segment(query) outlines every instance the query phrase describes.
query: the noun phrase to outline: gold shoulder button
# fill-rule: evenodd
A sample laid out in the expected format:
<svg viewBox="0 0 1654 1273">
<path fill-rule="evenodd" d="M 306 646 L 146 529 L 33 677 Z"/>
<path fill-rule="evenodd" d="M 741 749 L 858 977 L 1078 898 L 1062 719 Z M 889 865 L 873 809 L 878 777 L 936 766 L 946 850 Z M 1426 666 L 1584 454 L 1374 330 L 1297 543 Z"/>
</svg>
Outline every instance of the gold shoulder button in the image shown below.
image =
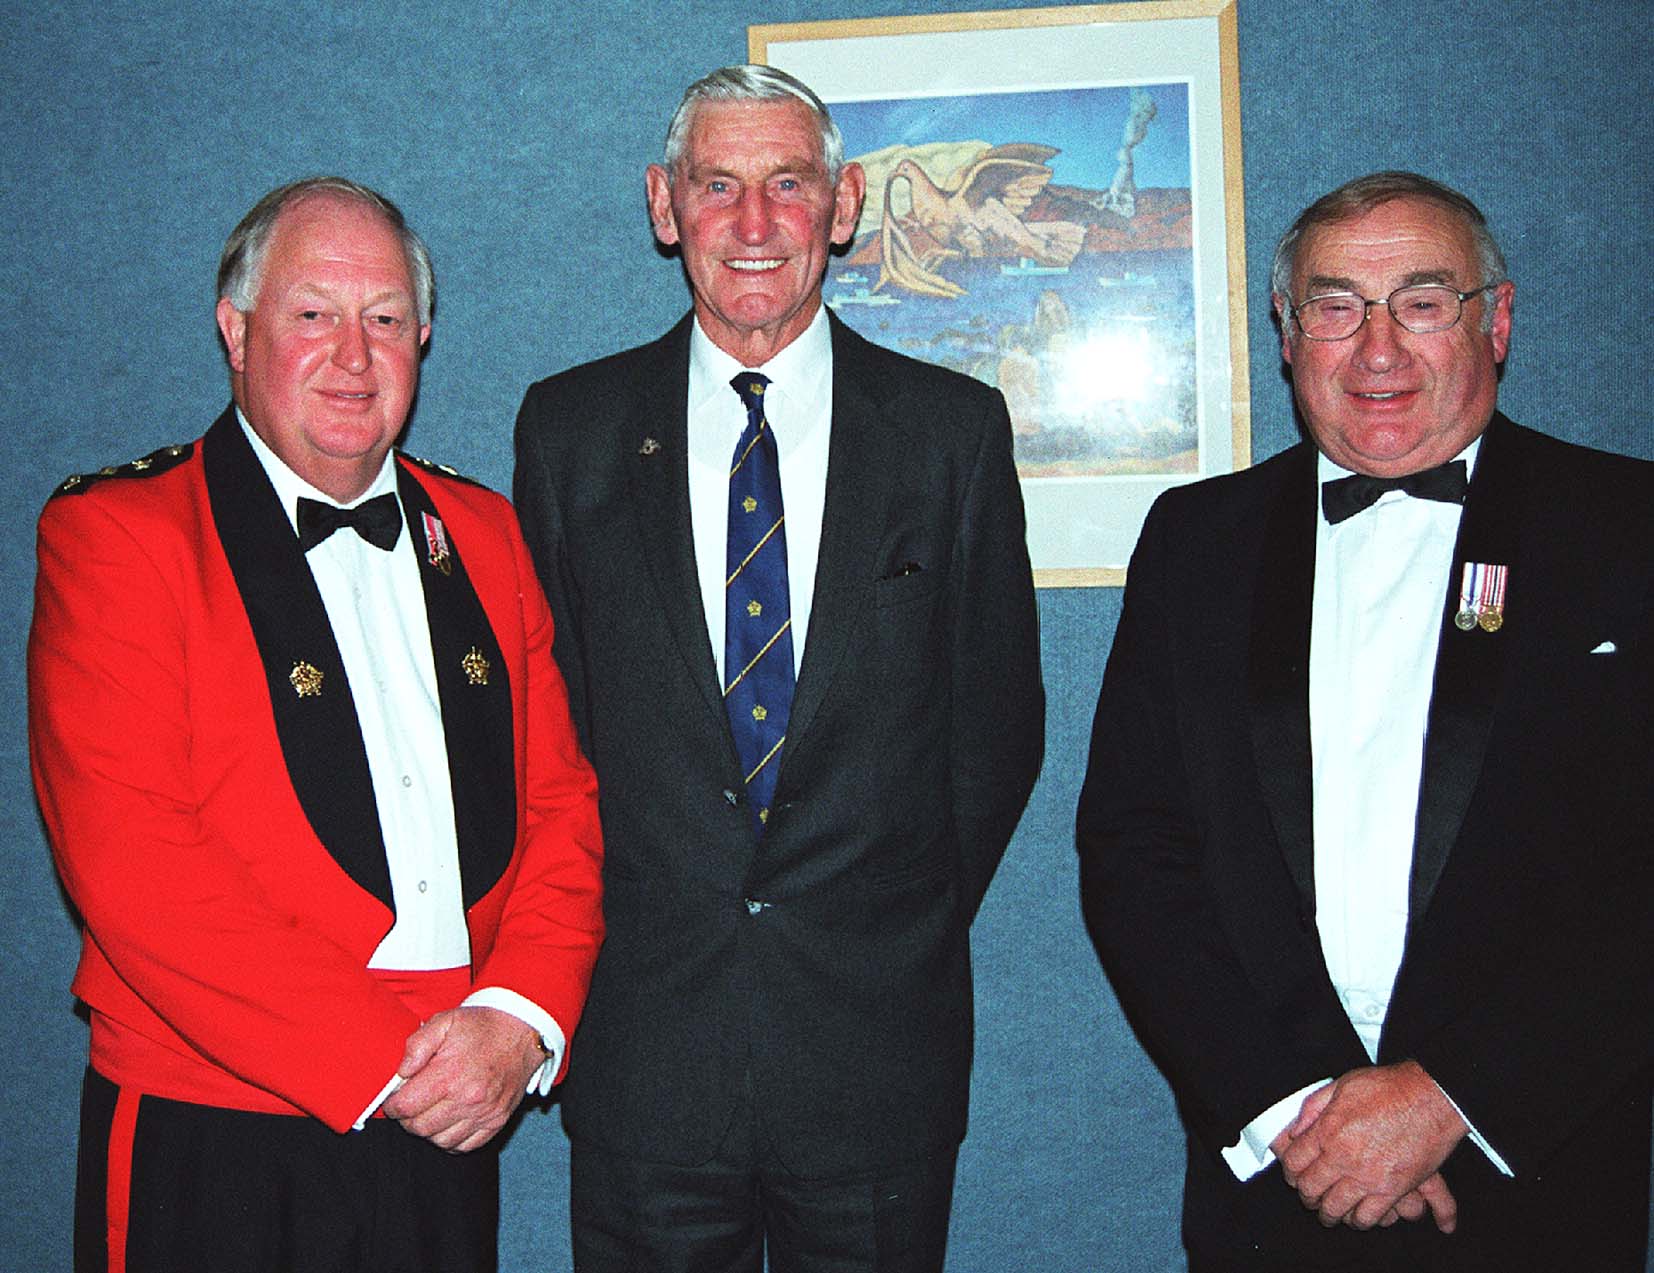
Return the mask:
<svg viewBox="0 0 1654 1273">
<path fill-rule="evenodd" d="M 428 472 L 460 481 L 487 489 L 485 483 L 461 473 L 452 467 L 432 460 L 399 450 L 398 455 L 406 461 Z"/>
<path fill-rule="evenodd" d="M 105 466 L 92 473 L 72 475 L 57 486 L 53 492 L 54 496 L 83 493 L 98 483 L 108 479 L 154 476 L 180 464 L 194 453 L 194 442 L 163 447 L 124 464 Z"/>
</svg>

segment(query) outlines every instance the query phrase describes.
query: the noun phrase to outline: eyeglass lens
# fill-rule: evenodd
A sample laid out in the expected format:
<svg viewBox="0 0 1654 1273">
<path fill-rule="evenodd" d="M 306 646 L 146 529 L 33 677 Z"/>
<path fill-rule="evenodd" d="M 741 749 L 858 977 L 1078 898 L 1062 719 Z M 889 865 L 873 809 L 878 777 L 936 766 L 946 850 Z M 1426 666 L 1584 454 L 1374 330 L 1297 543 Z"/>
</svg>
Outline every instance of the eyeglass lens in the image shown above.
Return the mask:
<svg viewBox="0 0 1654 1273">
<path fill-rule="evenodd" d="M 1368 300 L 1352 293 L 1337 293 L 1311 298 L 1296 307 L 1297 320 L 1304 334 L 1316 339 L 1341 339 L 1359 330 L 1370 305 L 1387 304 L 1393 318 L 1406 330 L 1419 334 L 1440 331 L 1452 327 L 1460 318 L 1463 306 L 1457 291 L 1444 285 L 1424 284 L 1397 289 L 1385 300 Z"/>
</svg>

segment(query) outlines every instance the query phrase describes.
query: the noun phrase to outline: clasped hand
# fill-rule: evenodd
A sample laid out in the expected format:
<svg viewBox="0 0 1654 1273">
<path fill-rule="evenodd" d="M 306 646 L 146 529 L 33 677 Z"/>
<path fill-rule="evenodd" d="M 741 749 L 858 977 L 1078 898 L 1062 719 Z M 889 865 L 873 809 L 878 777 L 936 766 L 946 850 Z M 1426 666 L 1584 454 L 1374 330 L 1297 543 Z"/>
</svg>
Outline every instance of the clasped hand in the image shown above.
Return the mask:
<svg viewBox="0 0 1654 1273">
<path fill-rule="evenodd" d="M 407 1130 L 452 1153 L 468 1152 L 482 1146 L 498 1132 L 524 1097 L 529 1077 L 544 1059 L 533 1028 L 510 1014 L 491 1007 L 460 1007 L 438 1013 L 409 1036 L 398 1073 L 405 1081 L 382 1106 L 385 1115 L 396 1119 Z"/>
<path fill-rule="evenodd" d="M 1422 1218 L 1427 1209 L 1443 1234 L 1456 1228 L 1457 1203 L 1438 1169 L 1468 1130 L 1463 1119 L 1423 1068 L 1412 1061 L 1351 1071 L 1307 1096 L 1296 1119 L 1271 1143 L 1288 1185 L 1297 1190 L 1301 1201 L 1328 1227 L 1342 1223 L 1361 1230 Z"/>
</svg>

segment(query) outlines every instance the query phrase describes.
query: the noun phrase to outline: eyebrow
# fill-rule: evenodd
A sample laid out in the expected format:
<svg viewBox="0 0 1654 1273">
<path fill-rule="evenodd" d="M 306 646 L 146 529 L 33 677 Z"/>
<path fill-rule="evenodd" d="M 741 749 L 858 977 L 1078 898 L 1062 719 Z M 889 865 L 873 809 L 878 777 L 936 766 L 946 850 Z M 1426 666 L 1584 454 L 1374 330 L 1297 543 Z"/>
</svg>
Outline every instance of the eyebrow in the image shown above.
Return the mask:
<svg viewBox="0 0 1654 1273">
<path fill-rule="evenodd" d="M 1306 281 L 1309 296 L 1331 291 L 1346 292 L 1360 294 L 1361 290 L 1353 279 L 1342 276 L 1312 275 Z M 1457 284 L 1451 271 L 1435 269 L 1411 271 L 1394 287 L 1398 288 L 1430 284 L 1450 286 L 1457 290 Z"/>
<path fill-rule="evenodd" d="M 762 175 L 761 180 L 769 180 L 788 175 L 803 175 L 825 174 L 825 170 L 820 161 L 805 157 L 790 157 L 772 166 Z M 725 178 L 741 181 L 745 179 L 741 174 L 718 165 L 701 165 L 689 164 L 685 170 L 690 179 L 700 181 L 716 178 Z"/>
<path fill-rule="evenodd" d="M 306 281 L 294 283 L 291 290 L 293 301 L 315 300 L 330 301 L 335 300 L 335 293 L 325 286 Z M 364 303 L 365 308 L 392 303 L 415 304 L 413 293 L 400 287 L 394 287 L 371 294 Z"/>
</svg>

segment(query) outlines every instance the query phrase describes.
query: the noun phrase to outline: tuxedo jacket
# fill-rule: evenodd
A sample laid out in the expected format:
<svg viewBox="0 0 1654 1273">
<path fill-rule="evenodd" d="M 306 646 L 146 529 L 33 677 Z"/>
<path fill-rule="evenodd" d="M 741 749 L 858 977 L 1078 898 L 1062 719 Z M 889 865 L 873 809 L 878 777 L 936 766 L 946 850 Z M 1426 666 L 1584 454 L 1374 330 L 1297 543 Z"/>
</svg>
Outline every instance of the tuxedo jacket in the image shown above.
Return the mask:
<svg viewBox="0 0 1654 1273">
<path fill-rule="evenodd" d="M 1252 1118 L 1297 1088 L 1369 1063 L 1327 975 L 1316 929 L 1307 665 L 1318 494 L 1314 448 L 1304 443 L 1251 470 L 1168 492 L 1151 511 L 1131 563 L 1122 619 L 1104 678 L 1077 825 L 1085 908 L 1101 957 L 1140 1036 L 1171 1082 L 1190 1136 L 1183 1231 L 1192 1250 L 1276 1252 L 1293 1269 L 1407 1246 L 1393 1267 L 1642 1269 L 1649 1161 L 1651 668 L 1654 664 L 1654 466 L 1561 443 L 1495 416 L 1485 434 L 1464 507 L 1442 622 L 1424 751 L 1405 947 L 1380 1045 L 1380 1064 L 1416 1058 L 1517 1173 L 1511 1182 L 1467 1138 L 1444 1168 L 1460 1205 L 1460 1233 L 1443 1240 L 1428 1220 L 1380 1232 L 1324 1231 L 1272 1168 L 1242 1186 L 1217 1156 Z M 1507 565 L 1508 589 L 1502 629 L 1459 631 L 1453 620 L 1465 561 Z M 1562 1234 L 1568 1260 L 1550 1264 Z"/>
<path fill-rule="evenodd" d="M 111 1080 L 157 1095 L 269 1112 L 302 1112 L 344 1131 L 393 1075 L 418 1019 L 365 968 L 394 919 L 389 871 L 351 691 L 318 591 L 275 492 L 230 409 L 202 439 L 62 487 L 41 514 L 35 612 L 29 647 L 30 744 L 36 787 L 59 873 L 86 929 L 74 990 L 92 1009 L 92 1063 Z M 420 561 L 448 753 L 474 984 L 507 987 L 536 1002 L 572 1033 L 600 938 L 600 841 L 591 771 L 579 754 L 550 652 L 551 621 L 510 508 L 501 497 L 422 463 L 398 459 L 398 488 Z M 442 527 L 447 570 L 427 544 L 427 516 Z"/>
<path fill-rule="evenodd" d="M 1028 797 L 1042 753 L 1043 705 L 1034 601 L 1007 415 L 1001 396 L 973 380 L 878 349 L 832 319 L 833 404 L 824 519 L 810 620 L 767 830 L 755 835 L 721 695 L 696 574 L 690 524 L 686 448 L 690 318 L 657 342 L 547 379 L 529 389 L 517 425 L 516 504 L 557 621 L 556 647 L 581 740 L 597 771 L 607 852 L 604 874 L 608 933 L 562 1099 L 573 1138 L 655 1161 L 696 1164 L 717 1151 L 738 1103 L 750 1097 L 769 1142 L 793 1171 L 820 1176 L 882 1165 L 957 1143 L 964 1132 L 972 1036 L 968 927 Z"/>
</svg>

